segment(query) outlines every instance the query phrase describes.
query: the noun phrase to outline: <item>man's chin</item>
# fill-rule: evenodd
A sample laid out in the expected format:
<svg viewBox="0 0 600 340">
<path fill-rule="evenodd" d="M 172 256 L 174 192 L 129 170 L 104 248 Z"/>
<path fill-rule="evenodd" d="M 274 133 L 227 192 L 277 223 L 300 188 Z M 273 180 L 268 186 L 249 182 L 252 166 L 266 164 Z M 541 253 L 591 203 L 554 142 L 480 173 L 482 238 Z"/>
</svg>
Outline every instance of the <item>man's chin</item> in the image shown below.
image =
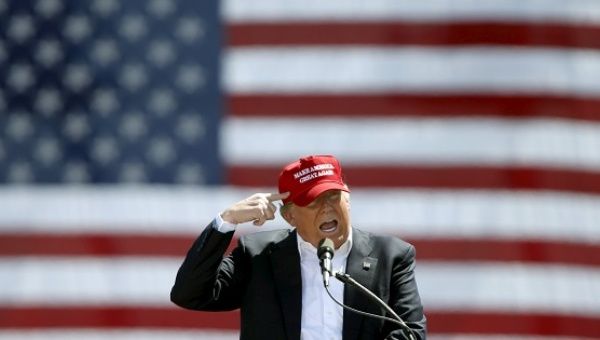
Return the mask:
<svg viewBox="0 0 600 340">
<path fill-rule="evenodd" d="M 334 235 L 324 236 L 329 238 L 334 242 L 336 250 L 339 247 L 347 240 L 348 234 L 347 230 L 346 232 L 340 230 L 339 232 Z"/>
</svg>

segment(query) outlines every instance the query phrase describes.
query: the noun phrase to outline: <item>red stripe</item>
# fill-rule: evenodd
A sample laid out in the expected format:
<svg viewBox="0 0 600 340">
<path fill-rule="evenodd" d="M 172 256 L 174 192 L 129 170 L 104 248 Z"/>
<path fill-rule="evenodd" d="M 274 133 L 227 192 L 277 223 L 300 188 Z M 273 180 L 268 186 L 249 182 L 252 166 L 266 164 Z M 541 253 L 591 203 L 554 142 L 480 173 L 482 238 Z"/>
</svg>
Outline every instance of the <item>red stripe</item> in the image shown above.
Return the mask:
<svg viewBox="0 0 600 340">
<path fill-rule="evenodd" d="M 0 328 L 26 329 L 45 328 L 145 328 L 168 329 L 211 329 L 234 330 L 239 328 L 239 312 L 216 313 L 196 312 L 180 309 L 164 308 L 135 307 L 47 307 L 31 308 L 9 307 L 0 308 Z M 511 313 L 448 311 L 427 311 L 429 333 L 457 333 L 572 336 L 591 337 L 600 337 L 600 318 L 568 315 L 529 314 Z"/>
<path fill-rule="evenodd" d="M 563 241 L 525 240 L 498 240 L 482 238 L 477 239 L 414 238 L 406 240 L 417 247 L 419 261 L 483 261 L 506 262 L 524 262 L 538 264 L 544 263 L 600 266 L 600 244 L 588 243 L 571 243 Z M 0 256 L 167 256 L 183 257 L 193 242 L 194 236 L 157 235 L 153 236 L 129 235 L 67 235 L 45 234 L 2 234 L 0 238 Z"/>
<path fill-rule="evenodd" d="M 228 113 L 233 116 L 244 117 L 250 116 L 281 117 L 291 116 L 306 117 L 341 116 L 346 117 L 365 117 L 380 116 L 403 117 L 434 117 L 438 118 L 469 117 L 534 118 L 548 117 L 592 121 L 600 121 L 600 98 L 568 97 L 564 96 L 509 94 L 458 94 L 446 95 L 424 94 L 362 94 L 326 95 L 314 94 L 292 95 L 272 95 L 268 94 L 246 95 L 236 94 L 227 99 Z"/>
<path fill-rule="evenodd" d="M 483 311 L 479 312 L 467 312 L 458 310 L 445 312 L 433 312 L 427 313 L 429 330 L 434 333 L 458 333 L 491 334 L 536 335 L 573 336 L 595 338 L 600 337 L 600 318 L 592 316 L 587 317 L 570 315 L 563 315 L 508 313 L 503 313 Z"/>
<path fill-rule="evenodd" d="M 239 46 L 324 45 L 416 45 L 438 46 L 459 45 L 502 45 L 536 47 L 555 47 L 600 49 L 600 27 L 581 24 L 539 23 L 510 23 L 485 21 L 481 22 L 420 23 L 414 22 L 339 22 L 333 23 L 315 22 L 293 23 L 264 23 L 232 24 L 227 27 L 228 46 Z"/>
<path fill-rule="evenodd" d="M 498 167 L 474 165 L 454 166 L 428 166 L 424 165 L 372 166 L 345 165 L 344 170 L 345 178 L 351 187 L 386 187 L 452 189 L 506 189 L 529 190 L 549 190 L 600 194 L 600 173 L 581 170 L 550 168 L 522 167 Z M 261 187 L 271 187 L 275 185 L 274 179 L 278 178 L 280 167 L 274 166 L 229 165 L 226 182 L 238 186 Z"/>
<path fill-rule="evenodd" d="M 0 328 L 103 328 L 126 327 L 154 328 L 223 329 L 239 329 L 239 312 L 218 313 L 198 312 L 175 308 L 131 306 L 125 307 L 113 306 L 91 307 L 0 307 Z"/>
<path fill-rule="evenodd" d="M 186 236 L 167 234 L 141 235 L 137 234 L 53 234 L 31 233 L 0 233 L 0 256 L 126 256 L 169 256 L 184 257 L 197 236 L 191 235 Z M 238 243 L 235 239 L 231 244 L 231 249 Z"/>
<path fill-rule="evenodd" d="M 600 267 L 600 243 L 578 243 L 562 241 L 518 240 L 498 240 L 481 238 L 477 239 L 438 239 L 407 239 L 417 248 L 417 256 L 419 260 L 432 261 L 482 261 L 505 262 L 515 262 L 541 264 L 566 264 L 596 266 Z"/>
</svg>

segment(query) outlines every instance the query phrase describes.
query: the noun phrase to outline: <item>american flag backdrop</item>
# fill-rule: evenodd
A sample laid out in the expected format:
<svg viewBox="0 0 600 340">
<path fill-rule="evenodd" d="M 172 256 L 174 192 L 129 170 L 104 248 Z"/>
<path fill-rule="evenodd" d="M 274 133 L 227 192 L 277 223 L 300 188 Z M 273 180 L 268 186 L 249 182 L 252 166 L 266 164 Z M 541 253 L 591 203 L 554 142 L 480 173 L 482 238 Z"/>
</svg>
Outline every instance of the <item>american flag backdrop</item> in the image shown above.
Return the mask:
<svg viewBox="0 0 600 340">
<path fill-rule="evenodd" d="M 237 339 L 238 313 L 207 313 L 178 310 L 168 299 L 177 269 L 192 241 L 220 210 L 256 191 L 274 191 L 279 170 L 285 164 L 307 154 L 334 154 L 340 159 L 352 192 L 352 224 L 359 228 L 405 239 L 416 246 L 418 281 L 432 339 L 577 339 L 600 338 L 600 0 L 386 0 L 222 1 L 162 0 L 0 1 L 0 339 Z M 285 228 L 280 217 L 264 228 Z M 258 230 L 250 225 L 242 225 L 238 235 Z"/>
</svg>

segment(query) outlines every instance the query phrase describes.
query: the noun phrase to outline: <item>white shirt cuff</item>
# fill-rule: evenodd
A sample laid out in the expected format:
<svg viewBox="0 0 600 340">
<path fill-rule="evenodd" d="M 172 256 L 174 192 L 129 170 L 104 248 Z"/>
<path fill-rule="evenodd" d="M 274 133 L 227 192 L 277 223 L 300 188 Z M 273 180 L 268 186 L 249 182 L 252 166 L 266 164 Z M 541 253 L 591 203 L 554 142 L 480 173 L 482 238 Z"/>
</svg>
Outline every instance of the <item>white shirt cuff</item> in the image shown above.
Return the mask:
<svg viewBox="0 0 600 340">
<path fill-rule="evenodd" d="M 235 231 L 235 229 L 237 225 L 224 221 L 220 214 L 217 214 L 217 215 L 214 221 L 213 226 L 216 230 L 222 233 L 226 233 L 231 231 Z"/>
</svg>

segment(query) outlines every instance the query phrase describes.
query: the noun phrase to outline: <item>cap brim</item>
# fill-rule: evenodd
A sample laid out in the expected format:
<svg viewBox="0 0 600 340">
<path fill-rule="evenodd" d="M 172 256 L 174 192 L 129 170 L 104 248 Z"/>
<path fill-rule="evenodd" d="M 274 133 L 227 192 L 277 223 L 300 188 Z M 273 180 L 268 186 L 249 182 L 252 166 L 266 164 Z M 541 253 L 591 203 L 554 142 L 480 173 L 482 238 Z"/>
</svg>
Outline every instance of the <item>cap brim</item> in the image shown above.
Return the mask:
<svg viewBox="0 0 600 340">
<path fill-rule="evenodd" d="M 350 192 L 347 186 L 343 184 L 338 182 L 333 181 L 331 182 L 321 182 L 310 188 L 306 191 L 299 194 L 291 198 L 291 201 L 295 204 L 299 206 L 305 206 L 311 203 L 315 199 L 322 193 L 328 190 L 340 190 Z"/>
</svg>

